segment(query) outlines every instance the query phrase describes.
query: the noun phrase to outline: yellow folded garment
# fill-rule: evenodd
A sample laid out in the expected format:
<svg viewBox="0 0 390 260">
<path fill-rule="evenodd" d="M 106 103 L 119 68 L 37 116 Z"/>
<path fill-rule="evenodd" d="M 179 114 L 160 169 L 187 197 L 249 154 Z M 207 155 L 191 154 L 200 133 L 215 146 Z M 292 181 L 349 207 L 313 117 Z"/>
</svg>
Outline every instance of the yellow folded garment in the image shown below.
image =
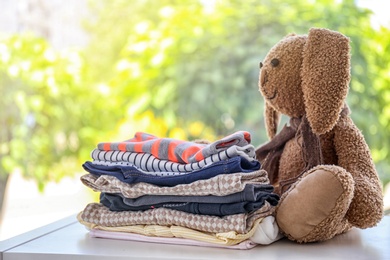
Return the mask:
<svg viewBox="0 0 390 260">
<path fill-rule="evenodd" d="M 79 213 L 77 217 L 78 221 L 88 229 L 97 229 L 106 231 L 117 232 L 122 232 L 133 233 L 147 236 L 162 237 L 171 237 L 191 239 L 199 241 L 222 245 L 235 245 L 240 243 L 252 237 L 263 218 L 259 218 L 255 220 L 253 225 L 251 229 L 245 234 L 240 234 L 234 231 L 227 232 L 221 233 L 214 233 L 204 232 L 180 226 L 176 226 L 174 225 L 170 226 L 150 225 L 136 225 L 113 227 L 108 227 L 95 224 L 87 222 L 81 219 L 81 213 Z"/>
</svg>

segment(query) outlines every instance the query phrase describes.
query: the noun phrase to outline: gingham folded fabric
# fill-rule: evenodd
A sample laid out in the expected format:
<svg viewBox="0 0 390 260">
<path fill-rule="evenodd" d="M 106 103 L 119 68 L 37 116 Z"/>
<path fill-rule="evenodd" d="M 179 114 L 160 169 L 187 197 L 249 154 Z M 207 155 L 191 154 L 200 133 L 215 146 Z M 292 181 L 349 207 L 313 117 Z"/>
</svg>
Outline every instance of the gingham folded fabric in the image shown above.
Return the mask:
<svg viewBox="0 0 390 260">
<path fill-rule="evenodd" d="M 187 213 L 179 211 L 164 208 L 160 208 L 143 211 L 132 211 L 112 212 L 106 207 L 99 203 L 89 203 L 79 216 L 83 221 L 108 227 L 113 227 L 135 225 L 159 225 L 166 226 L 175 225 L 189 228 L 205 232 L 218 233 L 234 231 L 240 234 L 246 233 L 250 230 L 257 219 L 270 215 L 273 208 L 267 201 L 262 208 L 249 214 L 239 214 L 222 217 L 218 217 L 205 215 Z"/>
<path fill-rule="evenodd" d="M 201 180 L 186 184 L 177 185 L 172 187 L 158 186 L 146 183 L 127 184 L 112 176 L 103 175 L 99 177 L 92 174 L 82 175 L 81 180 L 83 184 L 97 192 L 114 193 L 121 193 L 124 197 L 131 198 L 136 198 L 145 195 L 177 195 L 200 196 L 210 195 L 223 196 L 242 191 L 246 184 L 253 183 L 260 184 L 258 183 L 269 184 L 269 180 L 266 171 L 262 170 L 252 172 L 244 173 L 221 174 L 209 179 Z"/>
</svg>

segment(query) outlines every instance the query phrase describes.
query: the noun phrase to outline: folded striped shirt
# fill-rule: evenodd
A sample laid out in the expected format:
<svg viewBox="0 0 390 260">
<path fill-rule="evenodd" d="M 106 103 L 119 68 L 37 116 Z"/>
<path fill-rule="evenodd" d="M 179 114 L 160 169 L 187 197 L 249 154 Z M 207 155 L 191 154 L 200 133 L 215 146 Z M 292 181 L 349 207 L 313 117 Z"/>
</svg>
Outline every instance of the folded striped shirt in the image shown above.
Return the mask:
<svg viewBox="0 0 390 260">
<path fill-rule="evenodd" d="M 115 239 L 131 240 L 148 242 L 180 244 L 185 245 L 223 247 L 234 249 L 249 249 L 258 244 L 249 240 L 257 230 L 262 229 L 261 223 L 265 218 L 269 218 L 270 216 L 263 218 L 258 218 L 253 224 L 252 228 L 246 234 L 240 234 L 230 231 L 229 232 L 215 233 L 204 232 L 180 226 L 173 225 L 169 226 L 153 225 L 134 225 L 115 227 L 109 227 L 95 224 L 84 221 L 81 218 L 81 213 L 77 215 L 77 220 L 89 230 L 92 237 L 97 237 Z M 250 243 L 251 246 L 248 248 L 246 243 Z M 241 248 L 243 246 L 242 242 L 245 242 L 245 246 Z M 171 240 L 163 240 L 165 239 L 173 239 Z"/>
<path fill-rule="evenodd" d="M 128 162 L 144 171 L 153 172 L 190 172 L 201 169 L 216 162 L 226 160 L 238 156 L 244 158 L 249 161 L 256 161 L 255 156 L 255 149 L 253 145 L 249 144 L 245 146 L 240 146 L 234 145 L 224 150 L 205 158 L 201 161 L 190 163 L 179 163 L 167 160 L 160 159 L 149 153 L 128 152 L 120 151 L 105 151 L 97 149 L 94 149 L 91 154 L 94 163 L 99 164 L 103 161 L 108 162 Z"/>
<path fill-rule="evenodd" d="M 249 132 L 243 131 L 239 131 L 214 142 L 209 144 L 199 143 L 168 138 L 159 138 L 150 134 L 141 132 L 137 132 L 133 138 L 120 142 L 102 142 L 98 144 L 97 149 L 103 151 L 120 151 L 124 152 L 147 153 L 152 155 L 159 159 L 180 163 L 192 163 L 201 161 L 208 157 L 221 151 L 223 151 L 232 146 L 245 146 L 251 143 L 251 137 Z"/>
<path fill-rule="evenodd" d="M 246 233 L 242 234 L 232 231 L 218 233 L 204 232 L 180 226 L 172 225 L 168 226 L 156 225 L 134 225 L 115 227 L 111 227 L 99 225 L 87 222 L 81 219 L 81 212 L 77 216 L 77 220 L 89 230 L 92 237 L 131 240 L 148 242 L 167 243 L 188 245 L 201 246 L 221 246 L 233 249 L 248 249 L 258 244 L 263 245 L 268 245 L 282 238 L 282 236 L 277 225 L 274 217 L 270 215 L 263 218 L 258 218 L 253 224 L 252 228 Z M 133 235 L 141 235 L 141 238 L 133 237 Z M 151 241 L 145 238 L 158 239 Z M 170 242 L 162 239 L 172 239 Z M 251 246 L 247 248 L 249 241 Z"/>
<path fill-rule="evenodd" d="M 133 241 L 155 243 L 164 244 L 183 245 L 220 248 L 233 249 L 245 250 L 250 249 L 256 246 L 257 244 L 249 239 L 235 240 L 231 239 L 233 242 L 228 241 L 233 245 L 227 245 L 209 242 L 200 241 L 200 239 L 210 239 L 219 240 L 206 232 L 202 232 L 194 230 L 183 228 L 185 227 L 173 226 L 179 229 L 185 229 L 184 234 L 188 229 L 191 235 L 185 234 L 188 236 L 193 235 L 197 235 L 198 240 L 184 238 L 178 237 L 167 237 L 149 236 L 137 234 L 136 233 L 124 232 L 106 231 L 98 229 L 91 229 L 89 233 L 91 237 L 103 238 L 120 240 Z M 221 243 L 225 242 L 222 238 L 219 242 Z M 166 229 L 171 227 L 159 226 Z M 152 225 L 155 227 L 158 225 Z"/>
</svg>

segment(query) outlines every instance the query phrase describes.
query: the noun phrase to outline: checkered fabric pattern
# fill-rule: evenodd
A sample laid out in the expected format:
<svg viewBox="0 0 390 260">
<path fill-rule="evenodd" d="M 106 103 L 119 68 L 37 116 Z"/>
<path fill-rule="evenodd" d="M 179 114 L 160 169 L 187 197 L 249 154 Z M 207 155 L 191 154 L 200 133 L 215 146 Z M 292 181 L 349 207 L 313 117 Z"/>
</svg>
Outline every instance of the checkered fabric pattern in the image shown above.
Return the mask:
<svg viewBox="0 0 390 260">
<path fill-rule="evenodd" d="M 219 217 L 204 215 L 187 213 L 165 208 L 160 208 L 143 211 L 129 211 L 115 212 L 111 211 L 106 207 L 99 203 L 92 203 L 88 204 L 80 216 L 83 221 L 95 224 L 109 227 L 135 225 L 160 225 L 164 226 L 177 225 L 205 232 L 220 233 L 234 231 L 240 234 L 247 233 L 252 227 L 255 220 L 270 215 L 272 208 L 267 201 L 262 208 L 250 214 L 242 214 L 230 215 L 223 217 Z"/>
<path fill-rule="evenodd" d="M 116 177 L 105 175 L 98 177 L 92 174 L 83 175 L 81 178 L 83 184 L 97 192 L 114 193 L 122 193 L 124 197 L 131 198 L 136 198 L 145 195 L 171 195 L 204 196 L 209 195 L 224 196 L 242 191 L 247 183 L 265 184 L 269 184 L 269 180 L 267 174 L 264 170 L 259 170 L 254 172 L 244 173 L 221 174 L 209 179 L 195 181 L 189 184 L 183 184 L 170 187 L 162 186 L 158 186 L 146 183 L 140 183 L 130 184 L 122 182 L 118 179 Z"/>
</svg>

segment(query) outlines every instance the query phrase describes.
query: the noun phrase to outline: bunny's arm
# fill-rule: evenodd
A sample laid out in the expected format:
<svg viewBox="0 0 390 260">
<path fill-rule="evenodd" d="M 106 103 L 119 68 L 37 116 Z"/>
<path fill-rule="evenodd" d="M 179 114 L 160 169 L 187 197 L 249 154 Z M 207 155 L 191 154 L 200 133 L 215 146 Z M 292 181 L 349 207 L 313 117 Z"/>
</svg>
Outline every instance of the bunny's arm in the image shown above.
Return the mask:
<svg viewBox="0 0 390 260">
<path fill-rule="evenodd" d="M 358 128 L 354 124 L 349 116 L 341 116 L 334 129 L 334 145 L 338 159 L 338 165 L 342 167 L 351 174 L 355 182 L 354 191 L 354 197 L 352 201 L 346 217 L 351 224 L 360 228 L 366 228 L 374 226 L 380 221 L 383 215 L 383 198 L 382 187 L 372 159 L 370 153 L 369 148 L 365 141 L 364 137 Z"/>
</svg>

